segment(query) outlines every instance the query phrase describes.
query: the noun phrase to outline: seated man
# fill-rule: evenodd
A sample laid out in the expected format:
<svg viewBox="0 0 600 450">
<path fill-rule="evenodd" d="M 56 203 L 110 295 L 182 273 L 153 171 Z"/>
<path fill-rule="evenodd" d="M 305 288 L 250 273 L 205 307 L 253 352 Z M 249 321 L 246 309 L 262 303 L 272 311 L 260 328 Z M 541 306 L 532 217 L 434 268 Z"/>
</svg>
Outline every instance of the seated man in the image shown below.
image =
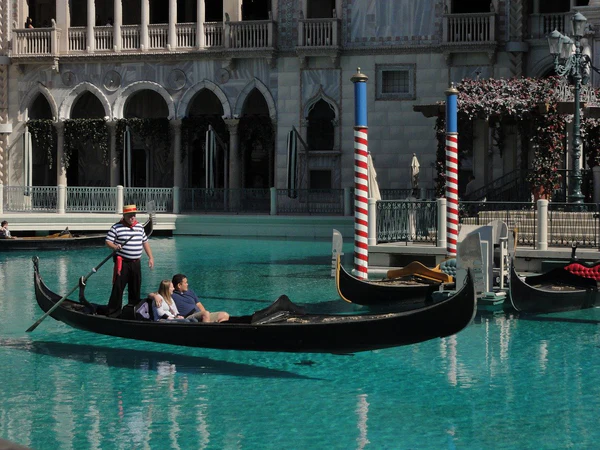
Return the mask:
<svg viewBox="0 0 600 450">
<path fill-rule="evenodd" d="M 172 279 L 174 290 L 172 294 L 172 298 L 180 314 L 187 318 L 190 317 L 195 318 L 202 322 L 221 322 L 229 320 L 229 313 L 222 311 L 210 313 L 206 310 L 193 290 L 189 289 L 188 280 L 186 276 L 182 274 L 175 274 Z"/>
</svg>

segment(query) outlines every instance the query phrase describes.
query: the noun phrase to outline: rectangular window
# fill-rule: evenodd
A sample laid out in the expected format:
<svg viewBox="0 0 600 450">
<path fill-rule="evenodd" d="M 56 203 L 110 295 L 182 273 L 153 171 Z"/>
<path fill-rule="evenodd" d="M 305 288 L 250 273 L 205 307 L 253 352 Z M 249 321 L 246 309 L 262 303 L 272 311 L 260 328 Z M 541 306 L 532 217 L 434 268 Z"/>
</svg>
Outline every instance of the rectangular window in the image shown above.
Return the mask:
<svg viewBox="0 0 600 450">
<path fill-rule="evenodd" d="M 410 100 L 415 99 L 415 65 L 376 65 L 377 100 Z"/>
</svg>

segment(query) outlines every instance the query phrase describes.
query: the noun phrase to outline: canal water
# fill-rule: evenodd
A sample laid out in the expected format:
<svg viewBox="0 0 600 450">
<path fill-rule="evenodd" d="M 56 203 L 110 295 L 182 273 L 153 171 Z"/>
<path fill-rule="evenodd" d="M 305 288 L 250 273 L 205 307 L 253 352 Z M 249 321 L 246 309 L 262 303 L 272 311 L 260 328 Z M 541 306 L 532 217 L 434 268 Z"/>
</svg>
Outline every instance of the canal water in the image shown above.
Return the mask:
<svg viewBox="0 0 600 450">
<path fill-rule="evenodd" d="M 596 382 L 600 363 L 600 309 L 526 317 L 502 312 L 480 312 L 472 324 L 457 335 L 404 347 L 342 355 L 269 353 L 187 348 L 114 338 L 75 330 L 48 317 L 32 334 L 24 331 L 43 314 L 34 299 L 31 253 L 12 254 L 0 253 L 0 437 L 35 449 L 416 449 L 487 449 L 596 448 L 599 441 L 600 383 Z M 312 312 L 344 313 L 365 310 L 339 300 L 330 273 L 331 241 L 180 237 L 151 239 L 157 266 L 152 270 L 144 267 L 143 292 L 155 291 L 161 280 L 183 271 L 207 308 L 245 315 L 266 307 L 282 293 Z M 59 294 L 65 293 L 108 254 L 105 247 L 80 251 L 39 253 L 41 273 L 49 287 Z M 88 280 L 87 298 L 100 304 L 109 297 L 112 267 L 110 262 Z M 352 243 L 344 244 L 346 267 L 351 268 Z"/>
</svg>

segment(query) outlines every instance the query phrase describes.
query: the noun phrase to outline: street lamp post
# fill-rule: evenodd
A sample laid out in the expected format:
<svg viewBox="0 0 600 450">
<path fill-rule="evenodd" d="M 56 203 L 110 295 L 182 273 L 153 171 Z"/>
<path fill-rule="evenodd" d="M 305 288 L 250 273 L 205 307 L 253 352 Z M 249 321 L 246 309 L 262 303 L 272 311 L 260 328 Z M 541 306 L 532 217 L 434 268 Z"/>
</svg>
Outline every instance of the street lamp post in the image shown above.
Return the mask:
<svg viewBox="0 0 600 450">
<path fill-rule="evenodd" d="M 582 179 L 580 164 L 582 153 L 582 144 L 580 128 L 580 88 L 588 82 L 588 73 L 591 63 L 589 56 L 582 53 L 581 44 L 581 39 L 584 35 L 585 27 L 587 20 L 581 13 L 577 12 L 572 19 L 574 41 L 568 37 L 555 30 L 549 35 L 548 40 L 551 54 L 554 58 L 555 71 L 559 76 L 566 77 L 574 86 L 574 110 L 573 133 L 573 153 L 572 186 L 570 196 L 570 203 L 583 204 L 584 196 L 581 191 Z"/>
</svg>

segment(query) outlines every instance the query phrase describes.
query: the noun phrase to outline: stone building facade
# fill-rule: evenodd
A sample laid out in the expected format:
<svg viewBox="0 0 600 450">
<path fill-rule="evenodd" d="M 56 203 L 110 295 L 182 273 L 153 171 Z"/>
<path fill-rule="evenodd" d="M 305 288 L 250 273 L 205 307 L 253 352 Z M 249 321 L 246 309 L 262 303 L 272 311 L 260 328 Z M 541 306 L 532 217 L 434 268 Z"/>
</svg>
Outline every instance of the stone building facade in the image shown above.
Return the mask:
<svg viewBox="0 0 600 450">
<path fill-rule="evenodd" d="M 206 164 L 204 135 L 181 131 L 186 118 L 203 118 L 212 124 L 226 145 L 218 148 L 214 167 L 218 186 L 233 188 L 285 187 L 287 158 L 286 144 L 289 131 L 296 127 L 304 145 L 300 145 L 299 176 L 302 187 L 332 189 L 354 185 L 353 154 L 354 97 L 350 78 L 358 69 L 368 76 L 369 147 L 382 189 L 410 188 L 410 160 L 415 153 L 421 166 L 420 187 L 433 188 L 436 142 L 433 120 L 415 112 L 413 106 L 441 102 L 449 85 L 466 77 L 542 77 L 554 71 L 545 37 L 555 28 L 567 33 L 572 12 L 581 11 L 590 23 L 586 47 L 595 61 L 600 50 L 594 30 L 600 28 L 600 2 L 596 0 L 494 0 L 490 2 L 455 0 L 81 0 L 0 0 L 0 181 L 5 185 L 115 186 L 123 183 L 122 154 L 116 121 L 126 118 L 169 120 L 169 143 L 164 149 L 144 136 L 133 137 L 133 186 L 204 187 Z M 483 184 L 517 168 L 523 151 L 514 130 L 508 132 L 505 152 L 495 152 L 487 123 L 478 121 L 473 128 L 473 153 L 464 157 L 463 171 L 472 171 Z M 109 160 L 103 160 L 93 142 L 82 142 L 66 168 L 64 153 L 64 120 L 76 119 L 105 119 L 109 130 Z M 27 155 L 26 130 L 28 119 L 53 120 L 57 136 L 53 166 L 48 165 L 48 150 L 34 143 Z M 34 28 L 25 28 L 28 16 Z"/>
</svg>

